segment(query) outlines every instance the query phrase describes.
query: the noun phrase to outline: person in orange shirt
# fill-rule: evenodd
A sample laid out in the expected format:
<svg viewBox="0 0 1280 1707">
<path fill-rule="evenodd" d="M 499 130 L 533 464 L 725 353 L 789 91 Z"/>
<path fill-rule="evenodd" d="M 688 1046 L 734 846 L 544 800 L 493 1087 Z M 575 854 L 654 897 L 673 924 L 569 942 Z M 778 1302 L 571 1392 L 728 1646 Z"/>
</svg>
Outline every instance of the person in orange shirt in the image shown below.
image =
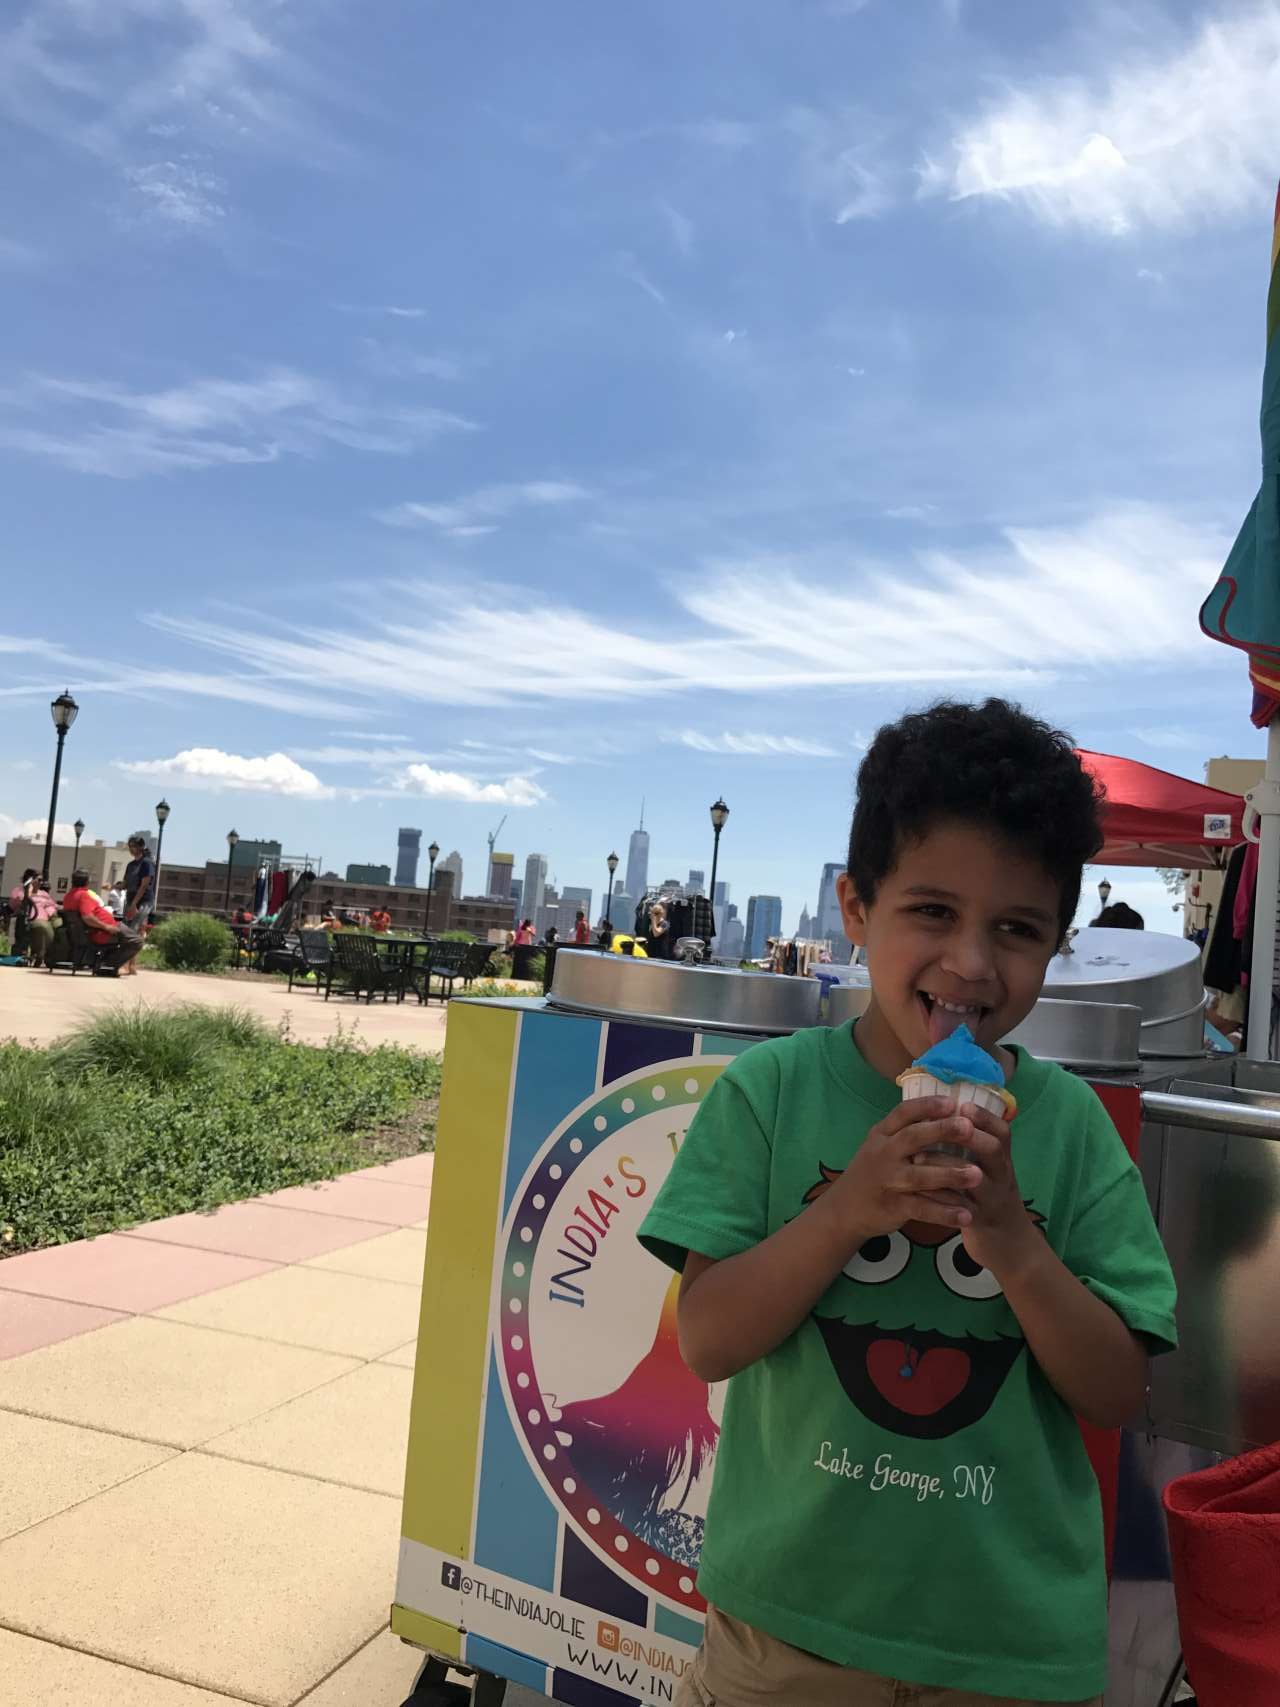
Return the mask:
<svg viewBox="0 0 1280 1707">
<path fill-rule="evenodd" d="M 82 868 L 72 873 L 71 888 L 62 901 L 63 914 L 79 913 L 92 943 L 107 950 L 100 958 L 99 966 L 114 969 L 122 976 L 136 975 L 135 961 L 143 945 L 143 938 L 130 926 L 118 921 L 96 893 L 89 888 L 89 873 Z"/>
<path fill-rule="evenodd" d="M 391 927 L 391 916 L 385 907 L 376 907 L 369 913 L 369 922 L 372 929 L 375 933 L 383 934 L 389 931 Z"/>
</svg>

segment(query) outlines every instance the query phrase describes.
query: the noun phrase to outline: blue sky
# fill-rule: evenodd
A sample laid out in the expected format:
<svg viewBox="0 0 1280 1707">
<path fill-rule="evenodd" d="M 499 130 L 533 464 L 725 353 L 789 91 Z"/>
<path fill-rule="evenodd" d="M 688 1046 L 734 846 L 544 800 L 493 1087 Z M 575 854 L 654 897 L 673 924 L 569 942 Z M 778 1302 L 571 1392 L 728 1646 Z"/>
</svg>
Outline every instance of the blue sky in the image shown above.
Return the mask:
<svg viewBox="0 0 1280 1707">
<path fill-rule="evenodd" d="M 879 723 L 940 693 L 1011 692 L 1097 747 L 1197 775 L 1209 755 L 1258 753 L 1241 663 L 1198 634 L 1195 617 L 1258 481 L 1257 409 L 1280 75 L 1280 6 L 1011 6 L 1004 0 L 659 0 L 633 7 L 409 0 L 16 0 L 0 26 L 0 498 L 5 522 L 0 833 L 47 812 L 52 694 L 69 685 L 80 701 L 59 816 L 112 838 L 173 802 L 165 849 L 175 860 L 217 857 L 229 825 L 325 860 L 391 860 L 400 823 L 463 853 L 468 891 L 478 886 L 488 828 L 518 855 L 542 850 L 560 882 L 598 885 L 610 847 L 622 853 L 645 795 L 655 877 L 710 864 L 709 803 L 721 792 L 732 807 L 721 866 L 734 894 L 781 892 L 789 927 L 842 846 L 860 749 Z M 1153 907 L 1159 887 L 1139 874 L 1116 890 Z"/>
</svg>

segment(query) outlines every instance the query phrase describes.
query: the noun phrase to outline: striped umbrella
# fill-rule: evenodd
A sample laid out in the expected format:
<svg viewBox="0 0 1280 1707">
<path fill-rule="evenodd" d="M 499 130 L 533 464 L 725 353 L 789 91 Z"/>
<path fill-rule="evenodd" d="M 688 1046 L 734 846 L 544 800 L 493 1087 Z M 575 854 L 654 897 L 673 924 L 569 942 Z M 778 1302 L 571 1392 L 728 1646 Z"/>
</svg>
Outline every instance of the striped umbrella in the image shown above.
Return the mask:
<svg viewBox="0 0 1280 1707">
<path fill-rule="evenodd" d="M 1260 488 L 1213 590 L 1201 609 L 1200 622 L 1205 634 L 1246 651 L 1253 690 L 1252 718 L 1257 727 L 1268 727 L 1268 750 L 1264 782 L 1249 796 L 1252 822 L 1259 827 L 1249 835 L 1259 841 L 1258 885 L 1250 991 L 1248 1054 L 1264 1059 L 1268 1055 L 1271 1030 L 1273 968 L 1280 869 L 1280 663 L 1280 335 L 1280 193 L 1274 215 L 1266 327 L 1267 340 L 1261 403 L 1262 480 Z"/>
</svg>

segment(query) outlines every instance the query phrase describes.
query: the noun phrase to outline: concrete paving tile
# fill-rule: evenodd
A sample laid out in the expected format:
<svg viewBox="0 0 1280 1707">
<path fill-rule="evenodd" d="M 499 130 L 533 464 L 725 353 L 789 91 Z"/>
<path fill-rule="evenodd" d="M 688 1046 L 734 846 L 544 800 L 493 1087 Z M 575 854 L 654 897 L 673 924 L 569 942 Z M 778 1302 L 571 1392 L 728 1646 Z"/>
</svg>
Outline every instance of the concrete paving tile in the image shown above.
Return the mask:
<svg viewBox="0 0 1280 1707">
<path fill-rule="evenodd" d="M 166 1460 L 172 1453 L 168 1448 L 10 1411 L 0 1411 L 0 1541 Z"/>
<path fill-rule="evenodd" d="M 129 1319 L 0 1364 L 0 1408 L 57 1419 L 173 1446 L 191 1447 L 319 1386 L 353 1367 L 352 1360 L 287 1345 L 266 1350 L 260 1341 L 147 1317 Z"/>
<path fill-rule="evenodd" d="M 210 1213 L 191 1213 L 142 1224 L 127 1230 L 122 1236 L 261 1259 L 281 1264 L 295 1262 L 381 1234 L 386 1223 L 315 1214 L 252 1201 L 231 1204 Z"/>
<path fill-rule="evenodd" d="M 127 1668 L 85 1653 L 0 1628 L 0 1675 L 3 1679 L 7 1699 L 24 1707 L 84 1707 L 93 1702 L 113 1707 L 232 1707 L 233 1698 Z"/>
<path fill-rule="evenodd" d="M 206 1452 L 400 1497 L 403 1490 L 413 1378 L 411 1370 L 382 1363 L 370 1363 L 204 1444 Z"/>
<path fill-rule="evenodd" d="M 417 1341 L 415 1339 L 385 1355 L 377 1361 L 398 1367 L 412 1369 L 416 1366 Z"/>
<path fill-rule="evenodd" d="M 393 1597 L 401 1508 L 396 1499 L 189 1452 L 0 1544 L 0 1624 L 207 1688 L 277 1707 L 286 1707 L 325 1678 L 384 1626 Z"/>
<path fill-rule="evenodd" d="M 425 1262 L 426 1232 L 411 1228 L 398 1228 L 374 1238 L 309 1258 L 302 1266 L 362 1275 L 421 1288 Z"/>
<path fill-rule="evenodd" d="M 265 1272 L 273 1265 L 219 1252 L 199 1251 L 110 1234 L 7 1259 L 0 1267 L 0 1288 L 139 1314 Z"/>
<path fill-rule="evenodd" d="M 381 1222 L 387 1225 L 406 1226 L 424 1220 L 430 1210 L 430 1192 L 426 1187 L 393 1180 L 345 1176 L 314 1186 L 292 1187 L 260 1197 L 258 1202 L 313 1212 Z"/>
<path fill-rule="evenodd" d="M 404 1643 L 389 1630 L 385 1630 L 298 1703 L 298 1707 L 398 1707 L 407 1697 L 425 1658 L 422 1652 Z"/>
<path fill-rule="evenodd" d="M 380 1164 L 359 1171 L 351 1177 L 362 1178 L 387 1179 L 394 1182 L 414 1184 L 429 1188 L 432 1182 L 435 1157 L 434 1152 L 419 1152 L 388 1163 Z"/>
<path fill-rule="evenodd" d="M 165 1308 L 157 1314 L 165 1320 L 200 1325 L 289 1345 L 371 1360 L 403 1343 L 418 1331 L 419 1295 L 414 1288 L 397 1283 L 304 1266 L 283 1268 L 237 1286 Z"/>
<path fill-rule="evenodd" d="M 20 1355 L 122 1319 L 122 1312 L 0 1290 L 0 1361 Z"/>
</svg>

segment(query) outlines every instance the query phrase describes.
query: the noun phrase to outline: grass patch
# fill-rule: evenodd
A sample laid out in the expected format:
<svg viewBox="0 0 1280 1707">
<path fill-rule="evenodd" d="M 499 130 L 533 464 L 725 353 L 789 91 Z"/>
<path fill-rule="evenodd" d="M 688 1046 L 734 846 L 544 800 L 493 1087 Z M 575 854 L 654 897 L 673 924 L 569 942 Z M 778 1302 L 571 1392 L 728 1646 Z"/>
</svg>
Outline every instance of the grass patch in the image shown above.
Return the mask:
<svg viewBox="0 0 1280 1707">
<path fill-rule="evenodd" d="M 237 1008 L 141 1010 L 135 1014 L 103 1013 L 47 1053 L 12 1043 L 0 1045 L 0 1253 L 11 1254 L 329 1177 L 380 1160 L 433 1148 L 439 1058 L 388 1046 L 368 1049 L 344 1034 L 321 1047 L 290 1045 Z"/>
</svg>

